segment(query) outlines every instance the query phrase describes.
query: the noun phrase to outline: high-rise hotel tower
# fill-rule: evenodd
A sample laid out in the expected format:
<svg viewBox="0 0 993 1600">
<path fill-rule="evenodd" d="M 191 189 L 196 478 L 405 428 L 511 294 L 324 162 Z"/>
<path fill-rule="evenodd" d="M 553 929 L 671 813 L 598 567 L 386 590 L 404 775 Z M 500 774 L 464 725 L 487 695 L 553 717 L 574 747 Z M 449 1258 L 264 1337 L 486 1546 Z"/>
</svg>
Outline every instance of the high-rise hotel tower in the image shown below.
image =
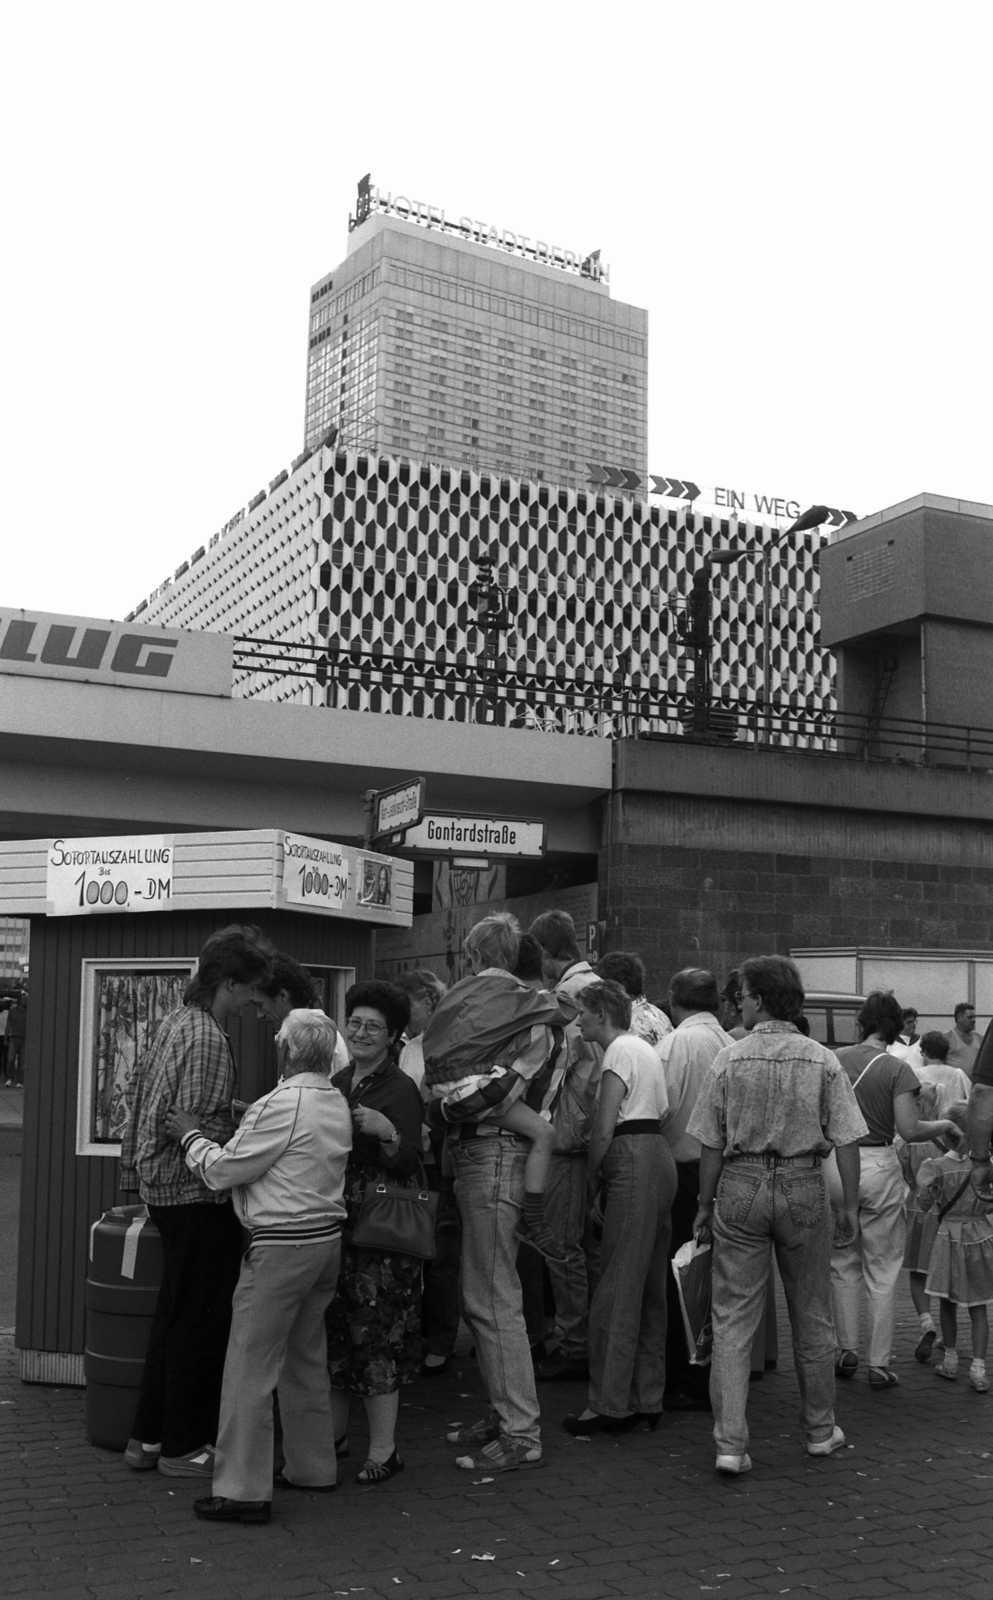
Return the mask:
<svg viewBox="0 0 993 1600">
<path fill-rule="evenodd" d="M 647 311 L 611 299 L 607 271 L 596 252 L 587 256 L 468 217 L 448 218 L 439 208 L 374 189 L 363 179 L 344 261 L 311 289 L 305 446 L 312 449 L 336 426 L 340 447 L 492 471 L 579 489 L 586 483 L 586 462 L 606 462 L 647 474 Z"/>
</svg>

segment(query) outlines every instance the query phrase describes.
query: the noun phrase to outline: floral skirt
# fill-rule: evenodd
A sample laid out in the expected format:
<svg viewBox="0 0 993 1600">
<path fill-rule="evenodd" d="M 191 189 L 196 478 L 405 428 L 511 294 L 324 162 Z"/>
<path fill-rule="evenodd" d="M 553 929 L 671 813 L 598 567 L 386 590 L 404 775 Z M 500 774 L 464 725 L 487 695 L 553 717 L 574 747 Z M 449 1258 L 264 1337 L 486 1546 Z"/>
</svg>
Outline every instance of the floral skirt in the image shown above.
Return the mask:
<svg viewBox="0 0 993 1600">
<path fill-rule="evenodd" d="M 416 1377 L 421 1362 L 420 1305 L 422 1282 L 422 1261 L 409 1256 L 345 1248 L 336 1293 L 325 1314 L 329 1374 L 331 1386 L 363 1397 L 390 1394 Z"/>
</svg>

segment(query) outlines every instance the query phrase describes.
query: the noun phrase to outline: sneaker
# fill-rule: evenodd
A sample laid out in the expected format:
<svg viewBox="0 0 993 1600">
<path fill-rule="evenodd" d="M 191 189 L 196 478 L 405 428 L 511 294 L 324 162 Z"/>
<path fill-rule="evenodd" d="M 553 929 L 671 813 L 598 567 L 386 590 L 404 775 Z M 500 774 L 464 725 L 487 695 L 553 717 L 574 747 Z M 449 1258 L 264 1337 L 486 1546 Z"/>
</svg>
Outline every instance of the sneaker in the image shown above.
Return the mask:
<svg viewBox="0 0 993 1600">
<path fill-rule="evenodd" d="M 131 1437 L 128 1442 L 123 1458 L 125 1463 L 131 1470 L 140 1471 L 155 1470 L 161 1453 L 161 1445 L 149 1445 Z"/>
<path fill-rule="evenodd" d="M 207 1445 L 176 1457 L 159 1456 L 157 1466 L 159 1473 L 166 1476 L 189 1478 L 212 1478 L 214 1473 L 215 1451 L 213 1446 Z"/>
<path fill-rule="evenodd" d="M 985 1393 L 989 1391 L 990 1387 L 990 1382 L 985 1373 L 981 1374 L 975 1374 L 970 1371 L 969 1382 L 972 1388 L 979 1393 Z"/>
<path fill-rule="evenodd" d="M 563 1246 L 545 1225 L 538 1226 L 527 1223 L 522 1217 L 517 1227 L 515 1236 L 518 1242 L 531 1246 L 546 1260 L 556 1263 L 564 1263 L 568 1258 Z"/>
<path fill-rule="evenodd" d="M 806 1446 L 806 1453 L 811 1456 L 828 1456 L 844 1446 L 845 1442 L 845 1436 L 841 1428 L 836 1425 L 832 1433 L 827 1439 L 819 1441 L 807 1441 Z"/>
<path fill-rule="evenodd" d="M 923 1364 L 929 1363 L 936 1338 L 936 1331 L 933 1329 L 923 1334 L 914 1350 L 914 1356 L 917 1361 Z"/>
<path fill-rule="evenodd" d="M 470 1425 L 460 1427 L 446 1434 L 447 1442 L 454 1444 L 466 1444 L 482 1447 L 490 1442 L 499 1438 L 499 1424 L 493 1419 L 488 1417 Z"/>
<path fill-rule="evenodd" d="M 544 1465 L 540 1446 L 502 1437 L 498 1437 L 486 1445 L 482 1450 L 471 1455 L 457 1457 L 455 1465 L 462 1470 L 483 1472 L 487 1474 L 536 1469 Z"/>
<path fill-rule="evenodd" d="M 949 1381 L 957 1381 L 958 1371 L 957 1365 L 953 1367 L 949 1367 L 944 1360 L 933 1369 L 936 1375 Z"/>
<path fill-rule="evenodd" d="M 717 1456 L 715 1465 L 717 1472 L 728 1475 L 739 1475 L 752 1471 L 752 1463 L 747 1453 L 741 1454 L 721 1454 Z"/>
</svg>

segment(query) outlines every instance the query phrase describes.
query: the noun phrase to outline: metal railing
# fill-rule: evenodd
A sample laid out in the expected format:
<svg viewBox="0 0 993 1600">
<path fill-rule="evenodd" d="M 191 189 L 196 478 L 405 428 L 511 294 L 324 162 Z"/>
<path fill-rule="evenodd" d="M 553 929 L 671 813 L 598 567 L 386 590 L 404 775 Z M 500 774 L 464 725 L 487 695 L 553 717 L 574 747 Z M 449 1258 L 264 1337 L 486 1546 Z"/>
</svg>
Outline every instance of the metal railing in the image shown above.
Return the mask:
<svg viewBox="0 0 993 1600">
<path fill-rule="evenodd" d="M 607 738 L 643 738 L 686 741 L 729 747 L 817 752 L 857 760 L 993 771 L 993 729 L 910 719 L 840 711 L 832 704 L 810 706 L 716 691 L 707 704 L 696 705 L 691 690 L 675 695 L 656 686 L 648 675 L 540 663 L 513 665 L 470 658 L 467 652 L 425 650 L 268 640 L 240 637 L 235 640 L 235 669 L 242 692 L 265 693 L 279 679 L 297 680 L 313 686 L 313 702 L 333 707 Z"/>
</svg>

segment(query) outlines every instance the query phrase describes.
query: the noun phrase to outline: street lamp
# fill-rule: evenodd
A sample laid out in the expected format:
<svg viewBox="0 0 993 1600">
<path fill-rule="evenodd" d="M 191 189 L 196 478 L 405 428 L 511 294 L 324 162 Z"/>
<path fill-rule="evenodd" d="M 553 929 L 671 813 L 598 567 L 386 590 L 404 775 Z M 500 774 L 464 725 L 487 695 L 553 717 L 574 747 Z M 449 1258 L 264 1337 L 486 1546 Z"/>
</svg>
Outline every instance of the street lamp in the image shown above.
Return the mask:
<svg viewBox="0 0 993 1600">
<path fill-rule="evenodd" d="M 769 552 L 760 546 L 746 545 L 733 550 L 714 550 L 705 557 L 693 577 L 686 610 L 677 617 L 677 632 L 687 648 L 694 653 L 692 729 L 695 736 L 708 735 L 711 729 L 712 671 L 712 572 L 715 567 L 727 567 L 755 553 L 761 557 L 763 596 L 763 705 L 767 743 L 771 735 L 771 718 L 769 708 L 771 696 L 771 616 L 772 600 Z M 820 527 L 831 515 L 829 507 L 814 504 L 786 530 L 775 530 L 773 541 Z"/>
<path fill-rule="evenodd" d="M 738 560 L 744 552 L 725 550 L 709 552 L 694 575 L 686 611 L 677 618 L 677 632 L 694 655 L 692 727 L 694 734 L 707 734 L 710 729 L 710 712 L 712 685 L 712 572 L 714 567 L 726 567 Z"/>
</svg>

